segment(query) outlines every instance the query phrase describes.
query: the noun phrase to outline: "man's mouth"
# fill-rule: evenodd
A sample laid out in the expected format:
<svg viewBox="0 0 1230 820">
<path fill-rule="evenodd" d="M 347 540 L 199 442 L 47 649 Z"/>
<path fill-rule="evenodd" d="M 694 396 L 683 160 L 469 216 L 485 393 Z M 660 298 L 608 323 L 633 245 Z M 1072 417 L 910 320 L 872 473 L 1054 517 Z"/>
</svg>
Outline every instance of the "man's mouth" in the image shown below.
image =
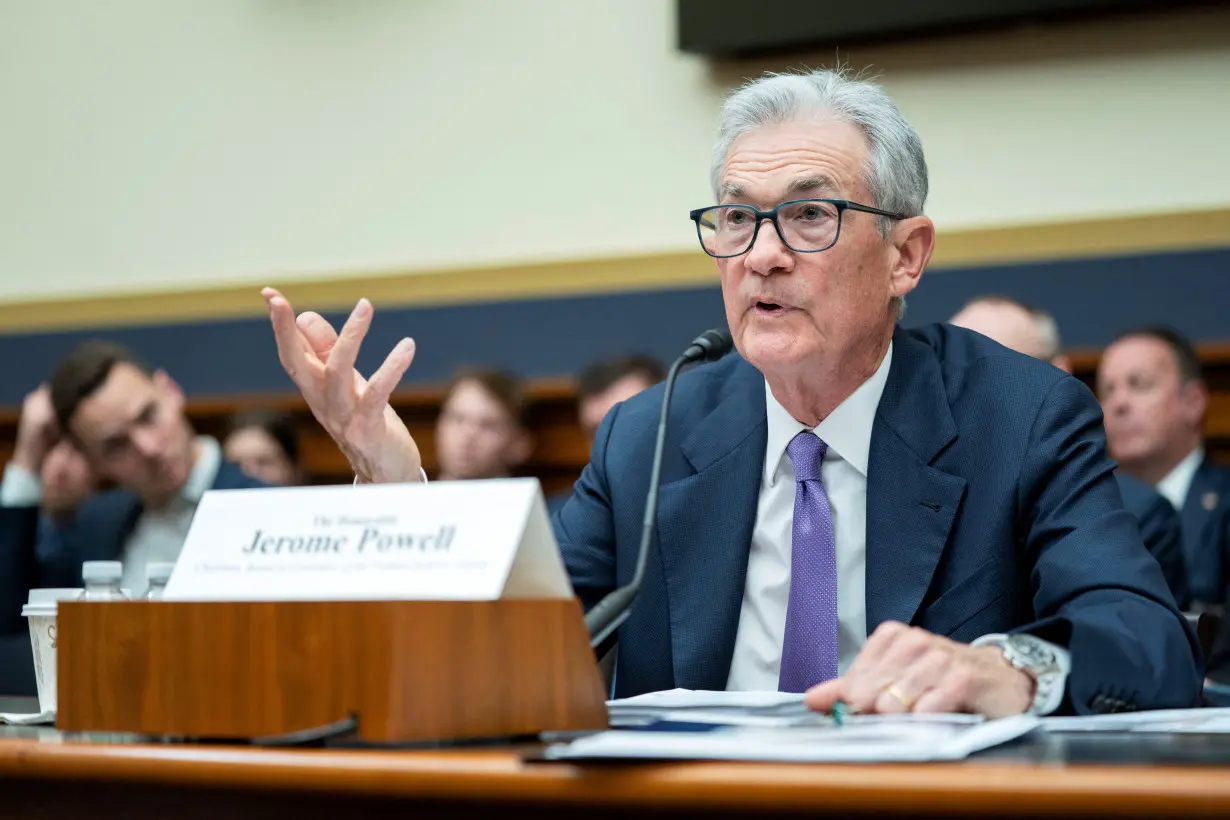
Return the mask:
<svg viewBox="0 0 1230 820">
<path fill-rule="evenodd" d="M 753 303 L 753 310 L 758 314 L 768 316 L 777 316 L 786 312 L 789 308 L 779 303 L 770 301 L 760 300 Z"/>
</svg>

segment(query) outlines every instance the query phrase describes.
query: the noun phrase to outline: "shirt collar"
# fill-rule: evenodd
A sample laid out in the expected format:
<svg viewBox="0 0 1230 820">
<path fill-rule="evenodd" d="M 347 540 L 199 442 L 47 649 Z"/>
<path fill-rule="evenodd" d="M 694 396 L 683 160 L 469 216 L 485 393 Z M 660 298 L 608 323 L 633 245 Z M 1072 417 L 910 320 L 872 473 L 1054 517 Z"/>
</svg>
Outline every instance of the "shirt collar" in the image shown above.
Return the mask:
<svg viewBox="0 0 1230 820">
<path fill-rule="evenodd" d="M 180 497 L 194 504 L 199 503 L 205 493 L 214 486 L 221 464 L 221 449 L 217 440 L 207 436 L 201 436 L 196 439 L 200 452 L 187 480 L 180 492 Z"/>
<path fill-rule="evenodd" d="M 1174 467 L 1156 486 L 1157 491 L 1171 503 L 1178 511 L 1183 508 L 1195 475 L 1204 459 L 1204 452 L 1203 447 L 1198 446 Z"/>
<path fill-rule="evenodd" d="M 866 478 L 868 470 L 870 442 L 875 415 L 885 387 L 891 364 L 893 348 L 891 340 L 884 358 L 875 373 L 842 402 L 812 431 L 828 445 L 828 451 L 845 460 Z M 774 396 L 766 380 L 767 437 L 763 481 L 766 486 L 774 485 L 778 467 L 791 440 L 801 431 L 810 429 L 792 417 Z"/>
</svg>

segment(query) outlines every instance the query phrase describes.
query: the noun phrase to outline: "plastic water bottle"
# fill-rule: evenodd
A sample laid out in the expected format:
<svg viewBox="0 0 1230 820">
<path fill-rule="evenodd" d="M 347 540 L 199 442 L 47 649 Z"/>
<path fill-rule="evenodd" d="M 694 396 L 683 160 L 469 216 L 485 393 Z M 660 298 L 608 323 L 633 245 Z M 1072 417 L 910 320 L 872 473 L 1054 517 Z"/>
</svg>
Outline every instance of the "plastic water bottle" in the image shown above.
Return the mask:
<svg viewBox="0 0 1230 820">
<path fill-rule="evenodd" d="M 147 590 L 144 596 L 144 600 L 160 600 L 162 597 L 175 565 L 174 562 L 149 562 L 146 567 Z"/>
<path fill-rule="evenodd" d="M 81 601 L 116 601 L 129 600 L 120 586 L 123 572 L 122 563 L 117 561 L 87 561 L 82 564 L 82 575 L 84 582 L 84 590 L 77 599 Z"/>
</svg>

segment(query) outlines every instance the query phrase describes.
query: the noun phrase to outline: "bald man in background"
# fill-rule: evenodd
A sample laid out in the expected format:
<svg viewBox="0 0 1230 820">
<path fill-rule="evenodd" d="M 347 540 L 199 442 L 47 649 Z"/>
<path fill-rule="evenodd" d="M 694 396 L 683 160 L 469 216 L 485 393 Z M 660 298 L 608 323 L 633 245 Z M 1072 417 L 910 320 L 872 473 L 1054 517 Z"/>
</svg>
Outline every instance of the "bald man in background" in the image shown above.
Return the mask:
<svg viewBox="0 0 1230 820">
<path fill-rule="evenodd" d="M 951 324 L 977 332 L 1011 349 L 1032 357 L 1049 361 L 1066 372 L 1072 373 L 1070 361 L 1062 353 L 1057 323 L 1050 314 L 1004 296 L 990 295 L 973 298 L 950 320 Z M 1183 547 L 1181 520 L 1175 508 L 1148 484 L 1116 470 L 1116 476 L 1125 507 L 1136 518 L 1145 546 L 1158 562 L 1179 608 L 1186 609 L 1191 603 L 1190 587 Z"/>
</svg>

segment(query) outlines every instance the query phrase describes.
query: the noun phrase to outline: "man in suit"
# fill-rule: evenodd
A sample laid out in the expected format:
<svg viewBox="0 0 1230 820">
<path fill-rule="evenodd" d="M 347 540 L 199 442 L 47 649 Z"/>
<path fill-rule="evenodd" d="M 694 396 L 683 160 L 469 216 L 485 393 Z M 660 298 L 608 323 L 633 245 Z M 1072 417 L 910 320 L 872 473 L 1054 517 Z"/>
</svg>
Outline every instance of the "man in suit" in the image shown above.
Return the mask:
<svg viewBox="0 0 1230 820">
<path fill-rule="evenodd" d="M 124 563 L 123 586 L 139 596 L 146 587 L 145 566 L 150 561 L 175 561 L 198 503 L 207 490 L 263 486 L 223 460 L 216 440 L 195 436 L 184 414 L 182 391 L 165 372 L 149 370 L 128 350 L 107 342 L 89 341 L 78 347 L 59 365 L 48 386 L 35 391 L 24 402 L 14 454 L 0 483 L 0 619 L 10 635 L 24 630 L 19 614 L 30 588 L 80 586 L 82 561 L 119 560 Z M 63 432 L 96 475 L 117 487 L 89 497 L 71 511 L 61 510 L 39 523 L 44 492 L 39 479 L 46 457 Z M 16 636 L 0 661 L 9 667 L 29 668 L 29 637 Z"/>
<path fill-rule="evenodd" d="M 144 567 L 150 561 L 173 561 L 177 557 L 197 503 L 207 490 L 264 486 L 222 459 L 219 444 L 210 437 L 196 437 L 184 414 L 182 391 L 166 372 L 150 370 L 124 347 L 101 341 L 86 341 L 60 363 L 47 388 L 34 392 L 24 404 L 14 453 L 0 484 L 0 505 L 37 515 L 43 490 L 38 478 L 47 455 L 61 431 L 86 460 L 93 473 L 117 488 L 86 498 L 75 510 L 58 512 L 54 526 L 45 527 L 35 551 L 40 583 L 46 586 L 74 586 L 80 582 L 80 563 L 89 560 L 122 560 L 125 565 L 123 585 L 138 595 L 145 589 Z"/>
<path fill-rule="evenodd" d="M 949 320 L 952 325 L 975 331 L 1013 350 L 1051 363 L 1065 372 L 1071 373 L 1070 361 L 1063 355 L 1057 324 L 1049 313 L 1004 296 L 986 295 L 971 299 Z M 1147 484 L 1117 470 L 1116 478 L 1125 506 L 1136 520 L 1146 547 L 1158 562 L 1178 606 L 1184 610 L 1190 603 L 1188 575 L 1183 550 L 1180 518 L 1169 502 Z"/>
<path fill-rule="evenodd" d="M 1149 326 L 1124 332 L 1107 348 L 1098 367 L 1097 385 L 1104 412 L 1109 451 L 1125 471 L 1152 485 L 1181 513 L 1185 554 L 1193 598 L 1198 606 L 1219 606 L 1226 597 L 1230 575 L 1226 556 L 1230 544 L 1215 523 L 1230 504 L 1230 468 L 1211 463 L 1203 448 L 1203 422 L 1208 403 L 1208 391 L 1203 378 L 1199 358 L 1191 342 L 1171 327 Z"/>
<path fill-rule="evenodd" d="M 826 711 L 839 700 L 863 712 L 956 711 L 998 716 L 1024 712 L 1094 712 L 1193 705 L 1202 674 L 1194 639 L 1118 495 L 1094 398 L 1079 381 L 1044 363 L 1012 353 L 973 332 L 941 325 L 911 331 L 897 328 L 905 296 L 916 286 L 934 248 L 935 226 L 922 212 L 928 184 L 919 136 L 879 87 L 829 70 L 806 75 L 765 77 L 738 90 L 724 105 L 711 171 L 716 204 L 691 213 L 704 252 L 716 258 L 727 317 L 738 353 L 680 377 L 664 454 L 658 525 L 641 594 L 620 631 L 614 690 L 619 697 L 668 688 L 808 690 L 808 705 Z M 363 482 L 414 481 L 422 477 L 420 453 L 386 401 L 415 354 L 412 340 L 400 341 L 368 382 L 353 369 L 373 312 L 362 299 L 338 334 L 316 313 L 298 316 L 280 292 L 265 289 L 281 362 Z M 654 387 L 608 413 L 572 498 L 552 520 L 575 591 L 588 606 L 634 573 L 662 387 Z"/>
</svg>

